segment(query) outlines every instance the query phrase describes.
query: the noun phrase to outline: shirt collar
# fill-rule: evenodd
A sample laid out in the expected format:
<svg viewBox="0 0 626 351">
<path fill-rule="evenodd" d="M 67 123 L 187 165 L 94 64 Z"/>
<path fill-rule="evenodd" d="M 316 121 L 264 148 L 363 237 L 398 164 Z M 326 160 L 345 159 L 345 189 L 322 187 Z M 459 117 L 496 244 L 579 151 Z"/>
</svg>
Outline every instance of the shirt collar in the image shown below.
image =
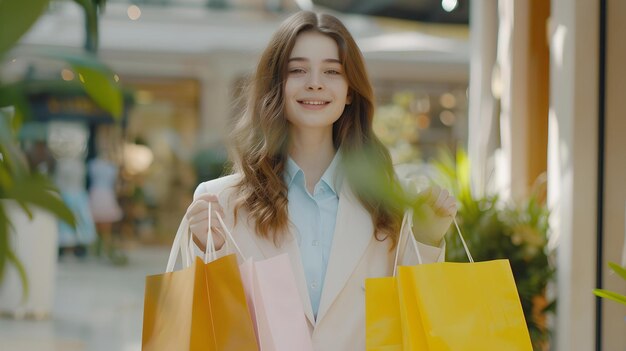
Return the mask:
<svg viewBox="0 0 626 351">
<path fill-rule="evenodd" d="M 340 169 L 341 153 L 337 151 L 333 159 L 321 178 L 322 181 L 326 183 L 329 188 L 337 195 L 340 188 L 342 179 Z"/>
<path fill-rule="evenodd" d="M 337 151 L 330 164 L 320 179 L 337 195 L 342 183 L 343 177 L 339 167 L 341 159 L 341 155 L 340 151 Z M 289 188 L 298 174 L 303 174 L 302 170 L 292 158 L 288 156 L 284 176 L 284 180 Z"/>
<path fill-rule="evenodd" d="M 284 180 L 286 183 L 288 187 L 290 187 L 292 182 L 293 182 L 297 174 L 303 172 L 300 168 L 290 156 L 287 156 L 287 161 L 285 170 L 284 175 Z"/>
</svg>

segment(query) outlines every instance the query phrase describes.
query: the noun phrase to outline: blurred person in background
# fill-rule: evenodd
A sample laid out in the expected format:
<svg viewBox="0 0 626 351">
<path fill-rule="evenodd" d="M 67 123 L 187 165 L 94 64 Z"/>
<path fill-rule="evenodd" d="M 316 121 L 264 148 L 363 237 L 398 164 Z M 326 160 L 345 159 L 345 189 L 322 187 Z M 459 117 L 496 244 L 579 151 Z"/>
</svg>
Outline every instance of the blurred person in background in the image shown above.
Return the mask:
<svg viewBox="0 0 626 351">
<path fill-rule="evenodd" d="M 88 162 L 88 169 L 90 178 L 89 197 L 89 202 L 99 237 L 98 255 L 100 255 L 103 246 L 108 258 L 115 264 L 125 263 L 127 259 L 125 255 L 114 246 L 112 230 L 113 223 L 120 221 L 123 217 L 123 213 L 117 201 L 116 186 L 119 170 L 118 166 L 110 160 L 101 154 Z"/>
<path fill-rule="evenodd" d="M 72 252 L 78 257 L 84 258 L 87 253 L 87 247 L 96 240 L 96 230 L 89 204 L 89 198 L 86 187 L 86 167 L 85 162 L 86 146 L 89 133 L 85 124 L 80 122 L 62 121 L 52 121 L 48 123 L 47 134 L 48 147 L 56 160 L 54 175 L 54 182 L 58 186 L 62 199 L 75 216 L 76 222 L 75 229 L 59 219 L 59 253 L 62 258 L 66 252 Z"/>
<path fill-rule="evenodd" d="M 362 55 L 353 38 L 341 22 L 331 15 L 300 12 L 284 21 L 261 56 L 256 72 L 249 85 L 247 106 L 233 133 L 233 174 L 200 184 L 186 213 L 198 252 L 204 251 L 207 240 L 209 214 L 218 255 L 227 254 L 216 213 L 221 215 L 246 258 L 264 259 L 289 252 L 315 350 L 365 350 L 365 278 L 392 276 L 396 245 L 403 244 L 401 265 L 418 264 L 415 253 L 399 240 L 405 204 L 385 198 L 385 193 L 412 192 L 414 201 L 411 205 L 428 215 L 416 217 L 412 231 L 419 244 L 424 263 L 443 261 L 445 250 L 444 235 L 456 213 L 456 200 L 446 191 L 434 185 L 417 194 L 415 189 L 403 189 L 396 175 L 388 152 L 373 132 L 374 95 Z M 352 160 L 361 160 L 355 169 Z"/>
</svg>

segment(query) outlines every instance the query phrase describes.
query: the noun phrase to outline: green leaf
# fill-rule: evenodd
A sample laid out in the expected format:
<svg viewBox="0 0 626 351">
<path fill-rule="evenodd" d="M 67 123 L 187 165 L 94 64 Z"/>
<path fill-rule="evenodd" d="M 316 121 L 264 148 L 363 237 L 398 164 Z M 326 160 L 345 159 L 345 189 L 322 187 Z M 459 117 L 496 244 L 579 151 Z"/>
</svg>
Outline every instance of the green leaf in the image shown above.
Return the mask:
<svg viewBox="0 0 626 351">
<path fill-rule="evenodd" d="M 595 295 L 600 297 L 609 299 L 615 301 L 624 305 L 626 305 L 626 296 L 607 290 L 603 289 L 594 289 L 593 292 Z"/>
<path fill-rule="evenodd" d="M 14 251 L 10 250 L 7 253 L 7 260 L 14 265 L 17 270 L 20 279 L 22 283 L 23 291 L 22 298 L 22 302 L 24 302 L 28 296 L 29 292 L 29 286 L 26 272 L 25 268 L 20 260 L 19 260 Z M 1 276 L 0 279 L 1 282 Z"/>
<path fill-rule="evenodd" d="M 45 48 L 45 50 L 39 50 L 35 51 L 35 55 L 60 60 L 69 63 L 78 75 L 82 85 L 87 93 L 94 101 L 98 105 L 117 119 L 121 118 L 123 111 L 123 94 L 120 86 L 114 79 L 114 73 L 94 55 L 89 53 L 74 53 Z"/>
<path fill-rule="evenodd" d="M 11 222 L 10 221 L 6 214 L 4 204 L 0 202 L 0 228 L 0 282 L 2 282 L 5 274 L 5 270 L 7 267 L 7 263 L 12 263 L 16 268 L 23 287 L 23 292 L 22 299 L 24 300 L 28 297 L 29 289 L 27 278 L 26 271 L 23 265 L 10 246 L 9 239 Z"/>
<path fill-rule="evenodd" d="M 13 186 L 5 192 L 7 198 L 13 199 L 22 205 L 23 204 L 34 205 L 39 207 L 43 210 L 48 211 L 71 226 L 75 226 L 75 220 L 74 216 L 64 203 L 57 193 L 54 192 L 54 188 L 48 179 L 38 174 L 33 174 L 28 177 L 15 182 Z"/>
<path fill-rule="evenodd" d="M 102 108 L 111 114 L 115 118 L 119 120 L 121 118 L 123 110 L 123 98 L 121 90 L 110 74 L 107 74 L 101 70 L 85 66 L 74 65 L 73 68 L 79 75 L 80 79 L 83 84 L 86 91 L 91 98 Z"/>
<path fill-rule="evenodd" d="M 8 172 L 10 182 L 16 179 L 19 179 L 28 173 L 28 164 L 19 146 L 14 140 L 14 138 L 11 132 L 10 122 L 4 117 L 0 115 L 0 151 L 3 155 L 2 167 Z"/>
<path fill-rule="evenodd" d="M 4 198 L 4 193 L 3 189 L 11 187 L 13 183 L 13 178 L 9 172 L 4 167 L 0 167 L 0 198 Z"/>
<path fill-rule="evenodd" d="M 380 160 L 382 156 L 375 147 L 367 147 L 358 152 L 344 151 L 343 163 L 346 170 L 346 175 L 350 180 L 350 184 L 357 193 L 365 194 L 371 201 L 388 206 L 392 208 L 405 208 L 411 203 L 399 185 L 385 169 L 372 166 L 377 163 L 371 160 Z"/>
<path fill-rule="evenodd" d="M 0 58 L 16 44 L 19 40 L 31 27 L 44 12 L 48 6 L 49 0 L 0 0 Z"/>
<path fill-rule="evenodd" d="M 0 226 L 0 282 L 3 280 L 7 257 L 10 249 L 9 244 L 9 233 L 8 229 L 10 224 L 5 212 L 3 203 L 0 201 L 0 223 L 3 223 Z"/>
<path fill-rule="evenodd" d="M 623 267 L 618 264 L 613 262 L 609 262 L 608 264 L 611 269 L 621 277 L 622 277 L 622 279 L 626 280 L 626 268 Z"/>
<path fill-rule="evenodd" d="M 0 107 L 4 107 L 13 106 L 15 99 L 19 96 L 20 92 L 19 85 L 11 84 L 13 85 L 0 85 Z"/>
</svg>

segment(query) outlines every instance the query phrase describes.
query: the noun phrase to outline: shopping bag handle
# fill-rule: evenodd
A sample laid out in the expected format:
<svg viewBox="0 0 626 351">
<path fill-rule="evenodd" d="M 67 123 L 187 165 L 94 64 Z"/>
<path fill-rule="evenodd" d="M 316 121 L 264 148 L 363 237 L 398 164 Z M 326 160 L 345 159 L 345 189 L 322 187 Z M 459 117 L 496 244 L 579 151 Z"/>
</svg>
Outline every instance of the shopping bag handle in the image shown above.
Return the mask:
<svg viewBox="0 0 626 351">
<path fill-rule="evenodd" d="M 205 250 L 205 254 L 204 261 L 207 262 L 217 259 L 217 250 L 216 250 L 212 234 L 211 218 L 212 206 L 209 202 L 208 213 L 208 221 L 207 244 Z M 216 216 L 221 225 L 223 233 L 219 231 L 216 231 L 217 234 L 221 235 L 224 239 L 227 251 L 230 252 L 230 242 L 232 242 L 240 256 L 243 258 L 245 258 L 240 248 L 237 244 L 232 234 L 228 229 L 223 219 L 219 213 L 215 211 Z"/>
<path fill-rule="evenodd" d="M 213 238 L 212 231 L 212 220 L 211 216 L 212 210 L 212 203 L 209 201 L 207 213 L 208 217 L 208 226 L 206 242 L 204 256 L 204 262 L 214 261 L 217 257 L 215 245 Z"/>
<path fill-rule="evenodd" d="M 221 235 L 224 239 L 225 241 L 225 245 L 227 245 L 227 250 L 230 251 L 230 247 L 229 243 L 232 242 L 239 255 L 244 259 L 245 259 L 245 257 L 242 252 L 236 241 L 235 241 L 231 231 L 229 231 L 223 219 L 220 214 L 216 211 L 216 216 L 221 225 L 222 229 L 224 233 L 218 232 L 217 233 Z"/>
<path fill-rule="evenodd" d="M 396 245 L 396 251 L 395 253 L 393 275 L 395 278 L 397 271 L 398 261 L 400 248 L 402 243 L 402 238 L 406 224 L 407 224 L 409 215 L 410 216 L 412 216 L 412 211 L 408 210 L 406 210 L 404 214 L 402 219 L 400 231 L 397 244 Z M 412 225 L 408 230 L 410 236 L 413 236 L 412 229 Z"/>
<path fill-rule="evenodd" d="M 456 220 L 456 216 L 454 219 L 453 217 L 453 223 L 454 223 L 457 230 L 457 232 L 462 243 L 465 251 L 467 255 L 470 262 L 474 264 L 474 260 L 470 252 L 462 234 L 459 226 Z"/>
<path fill-rule="evenodd" d="M 400 248 L 402 241 L 402 236 L 404 232 L 404 229 L 408 223 L 408 227 L 407 232 L 409 236 L 408 240 L 411 241 L 416 253 L 418 260 L 418 264 L 422 264 L 423 262 L 417 243 L 412 231 L 413 225 L 413 209 L 405 210 L 402 223 L 394 260 L 394 265 L 393 276 L 395 277 L 397 272 L 398 260 Z M 471 254 L 465 241 L 455 217 L 453 221 L 457 230 L 458 235 L 461 241 L 467 256 L 470 262 L 474 264 L 474 260 Z"/>
<path fill-rule="evenodd" d="M 179 226 L 172 245 L 169 256 L 168 261 L 166 268 L 166 273 L 173 272 L 174 267 L 180 250 L 182 263 L 183 267 L 187 267 L 191 265 L 191 258 L 193 255 L 189 250 L 189 244 L 187 243 L 189 234 L 189 224 L 188 219 L 184 216 Z"/>
<path fill-rule="evenodd" d="M 456 220 L 456 218 L 453 218 L 453 221 L 457 230 L 457 232 L 462 243 L 465 251 L 468 258 L 471 263 L 474 263 L 474 260 L 469 250 Z M 422 265 L 422 258 L 419 251 L 417 243 L 417 241 L 413 235 L 411 235 L 411 240 L 412 242 L 418 258 L 418 263 Z M 413 222 L 412 224 L 412 215 L 411 214 L 409 221 L 412 229 Z"/>
<path fill-rule="evenodd" d="M 187 218 L 184 215 L 177 230 L 170 252 L 165 273 L 173 272 L 180 251 L 182 267 L 185 268 L 192 266 L 194 254 L 192 247 L 193 247 L 193 235 L 190 234 L 190 226 Z M 204 262 L 214 261 L 217 257 L 217 252 L 213 239 L 211 225 L 211 218 L 210 214 L 212 210 L 211 202 L 209 205 L 209 209 L 207 237 L 207 242 L 204 254 Z M 230 251 L 229 239 L 232 241 L 239 254 L 244 257 L 239 247 L 235 241 L 219 213 L 216 213 L 218 220 L 227 236 L 226 238 L 223 233 L 216 232 L 224 237 L 227 250 Z"/>
</svg>

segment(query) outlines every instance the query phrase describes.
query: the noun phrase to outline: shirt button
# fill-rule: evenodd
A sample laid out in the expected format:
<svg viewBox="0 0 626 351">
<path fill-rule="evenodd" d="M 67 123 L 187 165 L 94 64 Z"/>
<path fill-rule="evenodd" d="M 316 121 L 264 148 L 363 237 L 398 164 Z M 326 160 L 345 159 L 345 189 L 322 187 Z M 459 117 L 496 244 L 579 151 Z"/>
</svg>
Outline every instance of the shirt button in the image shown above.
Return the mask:
<svg viewBox="0 0 626 351">
<path fill-rule="evenodd" d="M 312 246 L 319 246 L 319 241 L 317 240 L 313 240 L 312 242 Z"/>
<path fill-rule="evenodd" d="M 317 289 L 318 288 L 318 284 L 317 282 L 313 282 L 311 285 L 312 290 L 313 289 Z"/>
</svg>

